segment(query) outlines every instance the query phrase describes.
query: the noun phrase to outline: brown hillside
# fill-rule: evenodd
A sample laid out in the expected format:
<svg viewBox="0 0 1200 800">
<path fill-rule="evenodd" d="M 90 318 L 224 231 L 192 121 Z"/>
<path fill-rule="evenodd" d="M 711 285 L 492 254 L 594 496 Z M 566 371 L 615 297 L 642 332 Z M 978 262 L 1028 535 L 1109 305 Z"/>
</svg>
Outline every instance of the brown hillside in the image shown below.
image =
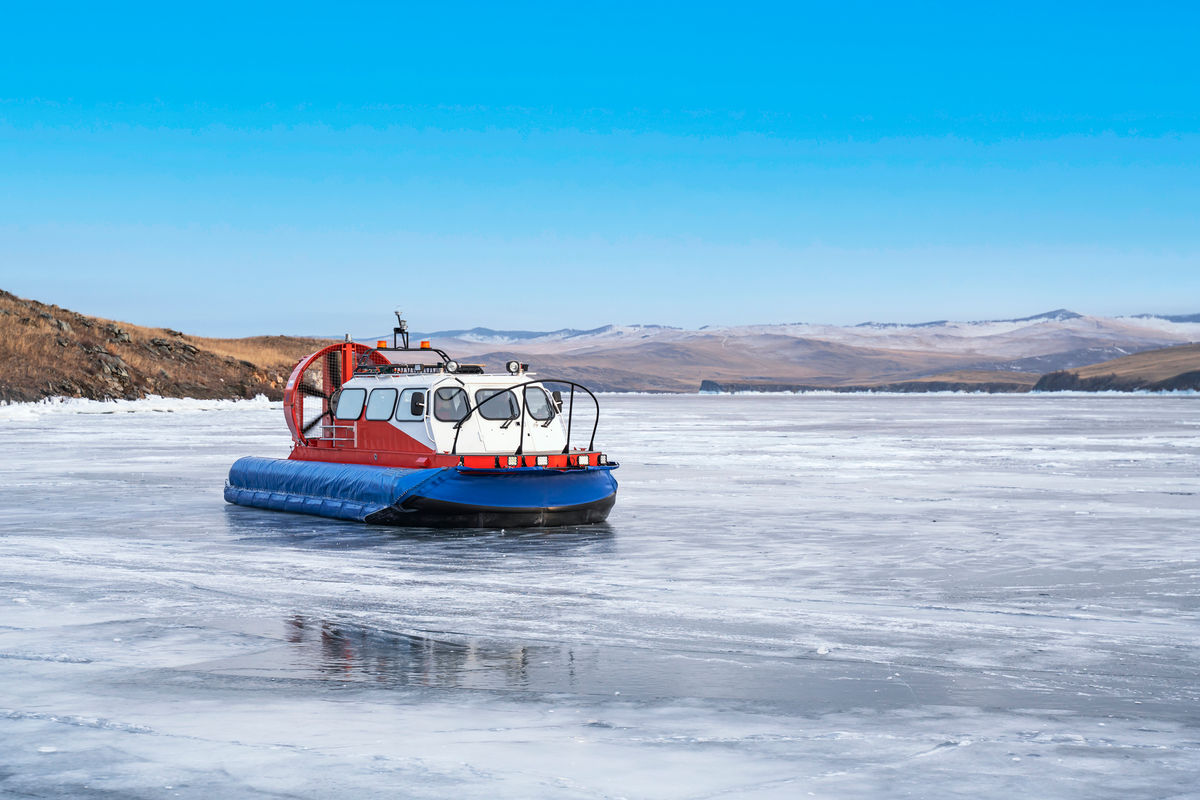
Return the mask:
<svg viewBox="0 0 1200 800">
<path fill-rule="evenodd" d="M 1184 373 L 1200 370 L 1200 343 L 1195 343 L 1147 351 L 1071 370 L 1081 378 L 1092 378 L 1105 375 L 1115 375 L 1122 378 L 1135 377 L 1150 381 L 1162 381 Z"/>
<path fill-rule="evenodd" d="M 550 354 L 522 352 L 518 349 L 473 353 L 469 356 L 496 368 L 512 357 L 529 363 L 537 372 L 584 380 L 585 372 L 597 389 L 696 392 L 704 381 L 730 382 L 799 383 L 832 386 L 853 383 L 881 383 L 912 378 L 977 362 L 978 356 L 876 349 L 777 335 L 764 335 L 733 341 L 720 336 L 697 336 L 685 341 L 608 345 Z"/>
<path fill-rule="evenodd" d="M 1066 390 L 1116 390 L 1120 391 L 1200 389 L 1200 344 L 1195 343 L 1147 351 L 1068 371 L 1055 372 L 1044 375 L 1034 388 L 1047 391 Z"/>
<path fill-rule="evenodd" d="M 324 340 L 296 337 L 255 337 L 244 339 L 211 339 L 190 336 L 170 329 L 150 328 L 88 316 L 0 291 L 0 401 L 30 401 L 53 395 L 96 399 L 137 398 L 152 394 L 177 397 L 222 398 L 252 397 L 258 394 L 280 399 L 286 378 L 297 359 L 325 344 Z"/>
<path fill-rule="evenodd" d="M 871 383 L 838 383 L 834 384 L 786 383 L 767 381 L 724 381 L 704 380 L 701 390 L 707 392 L 743 392 L 747 391 L 766 392 L 778 391 L 893 392 L 915 393 L 924 392 L 948 392 L 1023 393 L 1030 391 L 1039 378 L 1038 374 L 1004 371 L 972 370 L 959 370 L 903 380 Z"/>
<path fill-rule="evenodd" d="M 1023 372 L 983 370 L 960 370 L 912 379 L 910 382 L 919 383 L 928 382 L 974 384 L 1011 384 L 1015 386 L 1023 386 L 1031 389 L 1040 378 L 1040 374 Z"/>
</svg>

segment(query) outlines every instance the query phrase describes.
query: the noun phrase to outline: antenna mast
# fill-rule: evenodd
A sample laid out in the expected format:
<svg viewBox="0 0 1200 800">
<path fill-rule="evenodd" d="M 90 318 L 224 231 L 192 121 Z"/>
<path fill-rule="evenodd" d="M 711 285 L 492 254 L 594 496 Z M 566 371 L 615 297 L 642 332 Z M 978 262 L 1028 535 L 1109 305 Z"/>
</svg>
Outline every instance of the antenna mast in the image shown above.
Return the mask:
<svg viewBox="0 0 1200 800">
<path fill-rule="evenodd" d="M 397 308 L 394 312 L 397 319 L 397 325 L 393 330 L 393 348 L 399 347 L 398 338 L 402 340 L 404 349 L 409 349 L 409 336 L 407 322 L 402 318 L 403 311 Z"/>
</svg>

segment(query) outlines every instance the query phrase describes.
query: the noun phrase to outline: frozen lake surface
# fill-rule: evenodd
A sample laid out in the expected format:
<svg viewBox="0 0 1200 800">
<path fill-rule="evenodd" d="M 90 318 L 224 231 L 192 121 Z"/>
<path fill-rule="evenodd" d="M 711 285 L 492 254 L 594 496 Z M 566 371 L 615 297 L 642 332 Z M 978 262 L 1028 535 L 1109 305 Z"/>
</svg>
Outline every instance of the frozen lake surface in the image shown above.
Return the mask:
<svg viewBox="0 0 1200 800">
<path fill-rule="evenodd" d="M 1196 798 L 1200 787 L 1200 396 L 811 396 L 605 397 L 599 443 L 621 463 L 618 503 L 607 525 L 542 531 L 405 531 L 227 506 L 221 499 L 225 472 L 239 455 L 287 455 L 282 411 L 265 403 L 144 402 L 121 406 L 0 407 L 0 797 L 129 798 L 343 797 L 484 798 Z"/>
</svg>

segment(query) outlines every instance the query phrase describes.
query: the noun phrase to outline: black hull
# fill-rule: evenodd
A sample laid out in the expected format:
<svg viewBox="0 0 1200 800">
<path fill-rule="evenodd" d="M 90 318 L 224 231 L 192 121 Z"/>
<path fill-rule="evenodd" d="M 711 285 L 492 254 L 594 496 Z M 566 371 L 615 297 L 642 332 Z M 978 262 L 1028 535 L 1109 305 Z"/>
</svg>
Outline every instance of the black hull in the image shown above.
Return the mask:
<svg viewBox="0 0 1200 800">
<path fill-rule="evenodd" d="M 592 502 L 569 506 L 538 508 L 504 508 L 469 505 L 422 497 L 406 499 L 403 508 L 392 506 L 369 515 L 364 521 L 368 523 L 402 527 L 461 528 L 514 528 L 571 526 L 604 522 L 616 502 L 615 492 L 609 496 Z"/>
</svg>

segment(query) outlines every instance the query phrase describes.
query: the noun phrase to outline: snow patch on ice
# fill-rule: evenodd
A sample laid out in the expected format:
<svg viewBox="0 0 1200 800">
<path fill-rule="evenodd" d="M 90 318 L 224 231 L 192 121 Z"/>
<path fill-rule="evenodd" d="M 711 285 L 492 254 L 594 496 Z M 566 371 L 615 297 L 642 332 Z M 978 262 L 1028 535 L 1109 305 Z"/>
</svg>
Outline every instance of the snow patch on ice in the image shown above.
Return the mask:
<svg viewBox="0 0 1200 800">
<path fill-rule="evenodd" d="M 700 391 L 696 395 L 707 396 L 746 395 L 751 396 L 775 396 L 799 395 L 821 397 L 895 397 L 900 398 L 918 396 L 993 397 L 996 393 L 981 391 L 946 390 L 915 393 L 911 392 L 879 391 L 874 390 L 849 392 L 825 389 L 813 389 L 809 390 L 790 390 L 768 391 L 755 390 L 715 391 Z M 1193 389 L 1156 391 L 1144 390 L 1122 391 L 1113 390 L 1095 391 L 1066 390 L 1062 391 L 1032 391 L 1025 393 L 1014 393 L 1013 396 L 1024 397 L 1128 397 L 1132 395 L 1149 396 L 1192 396 L 1200 393 Z M 611 394 L 639 394 L 637 393 L 607 393 Z"/>
<path fill-rule="evenodd" d="M 142 399 L 134 400 L 121 399 L 102 401 L 81 398 L 53 397 L 34 402 L 16 403 L 0 403 L 0 421 L 18 421 L 35 420 L 47 415 L 58 414 L 101 414 L 155 412 L 164 413 L 226 410 L 235 409 L 282 408 L 282 403 L 272 401 L 261 394 L 252 399 L 217 399 L 171 398 L 152 395 Z"/>
</svg>

